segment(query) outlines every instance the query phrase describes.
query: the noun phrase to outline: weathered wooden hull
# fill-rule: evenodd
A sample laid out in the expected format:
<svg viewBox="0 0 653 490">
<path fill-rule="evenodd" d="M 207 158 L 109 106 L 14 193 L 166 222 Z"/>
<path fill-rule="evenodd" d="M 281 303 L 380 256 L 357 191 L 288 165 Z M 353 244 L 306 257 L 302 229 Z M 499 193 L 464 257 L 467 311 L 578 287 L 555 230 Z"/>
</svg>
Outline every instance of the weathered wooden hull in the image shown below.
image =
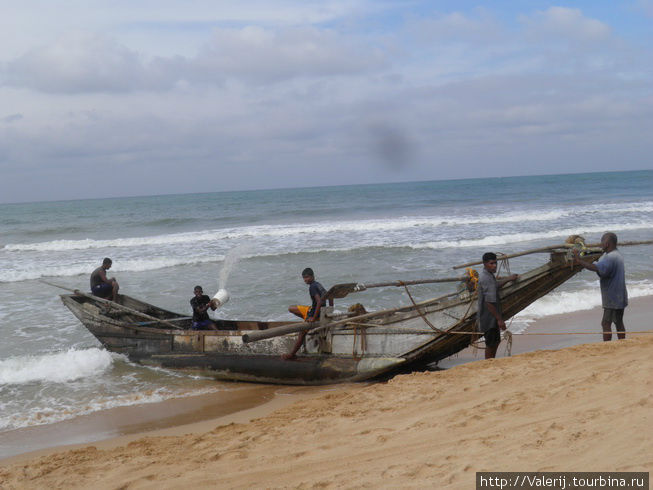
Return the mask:
<svg viewBox="0 0 653 490">
<path fill-rule="evenodd" d="M 364 380 L 402 369 L 409 369 L 441 360 L 462 350 L 480 335 L 476 331 L 476 294 L 465 292 L 388 311 L 369 314 L 359 320 L 341 315 L 338 323 L 335 318 L 323 319 L 318 328 L 308 334 L 305 347 L 295 361 L 282 360 L 281 355 L 290 351 L 297 335 L 276 335 L 274 329 L 288 322 L 232 321 L 218 321 L 219 331 L 189 331 L 191 319 L 126 296 L 120 296 L 121 311 L 88 296 L 62 295 L 62 301 L 101 343 L 107 350 L 125 354 L 134 362 L 188 371 L 201 372 L 225 380 L 288 384 L 325 384 Z M 546 264 L 520 275 L 519 281 L 508 285 L 500 291 L 505 319 L 511 317 L 564 282 L 581 269 L 570 262 L 568 253 L 554 253 Z M 271 332 L 270 338 L 244 344 L 242 335 L 264 330 Z M 147 314 L 166 323 L 145 322 L 137 315 L 130 314 L 126 309 Z M 594 261 L 600 253 L 585 258 Z"/>
<path fill-rule="evenodd" d="M 104 307 L 87 298 L 72 294 L 61 296 L 63 302 L 107 350 L 127 355 L 134 362 L 207 375 L 223 380 L 302 385 L 317 385 L 361 381 L 381 374 L 406 361 L 402 358 L 377 357 L 365 358 L 350 356 L 314 355 L 301 356 L 291 361 L 282 360 L 281 355 L 291 350 L 295 340 L 294 336 L 271 339 L 266 342 L 248 346 L 243 344 L 241 337 L 244 329 L 259 329 L 270 328 L 286 322 L 274 322 L 226 321 L 219 324 L 221 328 L 238 328 L 242 330 L 198 331 L 183 329 L 172 329 L 142 324 L 136 316 L 122 314 L 119 320 L 103 314 Z M 175 313 L 160 309 L 123 295 L 119 298 L 122 304 L 143 310 L 146 306 L 149 314 L 168 319 L 180 318 Z M 191 320 L 184 320 L 180 325 L 188 327 Z"/>
</svg>

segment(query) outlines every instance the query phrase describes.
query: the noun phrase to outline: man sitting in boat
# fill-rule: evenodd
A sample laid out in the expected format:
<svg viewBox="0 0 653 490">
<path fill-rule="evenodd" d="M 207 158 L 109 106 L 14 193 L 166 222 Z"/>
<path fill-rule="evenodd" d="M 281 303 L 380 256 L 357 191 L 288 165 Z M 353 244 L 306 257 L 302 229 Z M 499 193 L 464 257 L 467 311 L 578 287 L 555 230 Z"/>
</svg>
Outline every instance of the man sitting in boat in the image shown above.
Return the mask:
<svg viewBox="0 0 653 490">
<path fill-rule="evenodd" d="M 201 286 L 198 285 L 194 287 L 194 295 L 190 302 L 193 313 L 191 330 L 218 330 L 214 323 L 209 317 L 208 312 L 209 307 L 210 308 L 215 311 L 216 307 L 212 305 L 211 301 L 208 295 L 203 294 L 203 290 Z"/>
<path fill-rule="evenodd" d="M 95 269 L 90 276 L 90 285 L 92 294 L 101 298 L 110 299 L 115 302 L 118 294 L 119 286 L 115 278 L 108 279 L 105 272 L 110 269 L 112 265 L 112 260 L 109 258 L 104 258 L 101 266 Z"/>
<path fill-rule="evenodd" d="M 304 281 L 309 287 L 309 293 L 312 303 L 310 307 L 305 305 L 293 305 L 288 308 L 289 312 L 301 318 L 306 322 L 314 322 L 320 319 L 320 309 L 326 305 L 326 302 L 321 299 L 326 292 L 326 290 L 320 283 L 316 281 L 314 271 L 310 268 L 305 268 L 302 272 L 302 277 Z M 291 352 L 282 356 L 283 359 L 294 359 L 298 350 L 302 345 L 307 332 L 303 330 L 300 334 Z M 333 299 L 329 299 L 330 306 L 333 306 Z"/>
</svg>

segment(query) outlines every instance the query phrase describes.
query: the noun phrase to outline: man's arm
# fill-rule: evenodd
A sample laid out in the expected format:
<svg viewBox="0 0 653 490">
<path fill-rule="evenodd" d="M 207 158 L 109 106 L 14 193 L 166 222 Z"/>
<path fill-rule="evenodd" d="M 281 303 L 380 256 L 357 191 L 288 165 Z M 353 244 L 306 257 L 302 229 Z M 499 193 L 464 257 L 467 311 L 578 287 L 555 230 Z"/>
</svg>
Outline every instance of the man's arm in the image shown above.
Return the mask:
<svg viewBox="0 0 653 490">
<path fill-rule="evenodd" d="M 309 322 L 314 322 L 319 318 L 319 314 L 321 307 L 321 295 L 319 294 L 315 294 L 314 299 L 316 302 L 316 307 L 314 312 L 312 316 L 307 318 L 306 321 Z"/>
<path fill-rule="evenodd" d="M 599 271 L 598 267 L 593 263 L 583 260 L 580 257 L 580 253 L 578 249 L 573 249 L 574 262 L 584 268 L 592 271 L 597 272 Z"/>
<path fill-rule="evenodd" d="M 101 269 L 98 274 L 100 277 L 103 283 L 110 284 L 111 284 L 111 280 L 108 279 L 106 275 L 106 271 L 103 269 Z"/>
<path fill-rule="evenodd" d="M 506 330 L 506 326 L 504 321 L 498 311 L 494 303 L 489 302 L 485 302 L 485 304 L 488 310 L 495 318 L 497 322 L 497 324 L 501 330 Z"/>
<path fill-rule="evenodd" d="M 497 278 L 497 285 L 500 287 L 509 282 L 517 280 L 519 276 L 516 274 L 512 274 L 512 275 L 505 277 L 501 278 Z"/>
<path fill-rule="evenodd" d="M 191 300 L 191 304 L 193 311 L 197 313 L 201 313 L 206 312 L 210 305 L 209 303 L 202 305 L 201 305 L 197 302 Z"/>
</svg>

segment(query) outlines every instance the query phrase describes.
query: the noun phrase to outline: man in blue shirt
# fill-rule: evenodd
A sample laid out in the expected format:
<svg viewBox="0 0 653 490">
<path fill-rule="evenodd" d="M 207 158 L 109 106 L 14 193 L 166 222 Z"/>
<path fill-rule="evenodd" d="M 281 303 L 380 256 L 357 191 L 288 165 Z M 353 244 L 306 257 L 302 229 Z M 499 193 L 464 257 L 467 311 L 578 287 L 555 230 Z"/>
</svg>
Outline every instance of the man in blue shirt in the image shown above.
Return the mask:
<svg viewBox="0 0 653 490">
<path fill-rule="evenodd" d="M 601 237 L 601 247 L 604 253 L 596 263 L 592 263 L 582 260 L 577 249 L 573 250 L 575 262 L 585 268 L 597 273 L 600 279 L 600 286 L 602 298 L 603 316 L 601 324 L 603 332 L 603 341 L 610 341 L 612 337 L 611 323 L 614 323 L 617 331 L 617 337 L 625 340 L 625 327 L 623 321 L 624 310 L 628 303 L 627 291 L 625 283 L 625 269 L 623 257 L 617 248 L 617 237 L 614 233 L 608 232 Z"/>
<path fill-rule="evenodd" d="M 311 268 L 305 268 L 302 272 L 302 279 L 309 287 L 309 294 L 312 303 L 311 306 L 299 305 L 293 305 L 288 308 L 289 312 L 301 318 L 306 322 L 312 323 L 320 320 L 320 311 L 322 307 L 326 306 L 326 301 L 322 300 L 322 296 L 326 293 L 326 289 L 321 284 L 315 280 L 315 274 Z M 302 330 L 291 352 L 282 356 L 283 359 L 288 360 L 295 359 L 297 352 L 302 345 L 307 332 Z M 330 305 L 333 306 L 333 299 L 330 299 Z"/>
</svg>

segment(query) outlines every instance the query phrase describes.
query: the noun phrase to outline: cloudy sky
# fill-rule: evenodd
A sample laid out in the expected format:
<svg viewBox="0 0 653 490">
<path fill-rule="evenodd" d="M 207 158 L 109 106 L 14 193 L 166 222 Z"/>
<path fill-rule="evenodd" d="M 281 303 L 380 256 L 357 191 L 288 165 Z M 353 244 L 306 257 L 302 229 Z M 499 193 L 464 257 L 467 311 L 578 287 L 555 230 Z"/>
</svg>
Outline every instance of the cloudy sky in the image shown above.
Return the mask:
<svg viewBox="0 0 653 490">
<path fill-rule="evenodd" d="M 242 1 L 197 0 L 175 1 L 24 0 L 20 2 L 0 1 L 0 202 L 7 202 L 305 186 L 653 168 L 653 0 L 593 0 L 558 3 L 527 1 L 262 0 Z"/>
</svg>

